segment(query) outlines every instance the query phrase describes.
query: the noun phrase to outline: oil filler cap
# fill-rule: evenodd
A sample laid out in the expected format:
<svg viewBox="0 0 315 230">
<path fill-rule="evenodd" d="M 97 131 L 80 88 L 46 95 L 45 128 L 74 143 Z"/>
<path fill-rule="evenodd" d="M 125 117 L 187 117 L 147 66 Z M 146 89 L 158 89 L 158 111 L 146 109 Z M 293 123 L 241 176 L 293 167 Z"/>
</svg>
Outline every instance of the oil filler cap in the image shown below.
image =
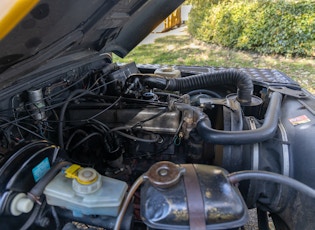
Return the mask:
<svg viewBox="0 0 315 230">
<path fill-rule="evenodd" d="M 149 169 L 145 175 L 145 178 L 149 180 L 152 185 L 157 188 L 161 188 L 162 189 L 171 187 L 179 182 L 181 176 L 185 171 L 185 169 L 171 162 L 165 161 L 161 161 L 151 166 L 151 168 Z"/>
<path fill-rule="evenodd" d="M 80 194 L 89 194 L 93 193 L 97 191 L 101 188 L 102 184 L 101 177 L 95 169 L 91 168 L 84 168 L 78 165 L 74 164 L 67 168 L 65 172 L 65 176 L 68 178 L 72 178 L 72 187 L 74 191 Z"/>
</svg>

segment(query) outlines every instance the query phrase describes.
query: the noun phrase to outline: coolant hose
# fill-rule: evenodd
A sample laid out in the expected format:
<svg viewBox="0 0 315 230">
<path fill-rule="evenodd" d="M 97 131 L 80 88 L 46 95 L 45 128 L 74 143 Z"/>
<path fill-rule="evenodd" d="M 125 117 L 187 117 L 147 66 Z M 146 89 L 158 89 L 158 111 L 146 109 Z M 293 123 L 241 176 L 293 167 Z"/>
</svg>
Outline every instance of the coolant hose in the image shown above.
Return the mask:
<svg viewBox="0 0 315 230">
<path fill-rule="evenodd" d="M 244 180 L 265 180 L 263 181 L 273 182 L 281 184 L 286 185 L 298 191 L 307 195 L 312 198 L 315 198 L 315 190 L 312 188 L 296 180 L 289 177 L 274 173 L 265 171 L 254 170 L 256 171 L 244 170 L 246 171 L 241 171 L 232 173 L 228 175 L 229 180 L 232 184 L 236 184 Z"/>
<path fill-rule="evenodd" d="M 50 181 L 59 173 L 61 169 L 72 164 L 72 163 L 66 161 L 62 161 L 58 163 L 57 163 L 54 165 L 52 167 L 36 184 L 28 193 L 28 196 L 33 200 L 40 204 L 40 196 L 42 195 L 45 188 Z"/>
<path fill-rule="evenodd" d="M 188 91 L 201 88 L 207 88 L 216 85 L 235 85 L 237 88 L 237 100 L 242 104 L 250 104 L 253 90 L 253 84 L 250 76 L 243 72 L 234 70 L 223 70 L 225 71 L 220 71 L 195 75 L 187 77 L 170 79 L 165 89 L 165 90 L 184 91 Z"/>
<path fill-rule="evenodd" d="M 175 106 L 180 110 L 190 109 L 194 111 L 198 118 L 197 123 L 196 129 L 199 134 L 206 142 L 214 144 L 229 145 L 251 144 L 264 141 L 269 139 L 273 137 L 277 129 L 278 121 L 280 116 L 282 96 L 279 92 L 273 92 L 268 106 L 262 126 L 254 130 L 228 131 L 213 129 L 210 122 L 209 118 L 203 112 L 192 106 L 183 104 L 177 105 Z"/>
<path fill-rule="evenodd" d="M 185 92 L 198 89 L 204 89 L 218 85 L 233 85 L 237 87 L 237 100 L 243 105 L 250 104 L 252 96 L 253 88 L 253 84 L 250 76 L 242 71 L 234 70 L 223 70 L 209 73 L 205 73 L 181 78 L 165 79 L 156 75 L 136 74 L 130 76 L 129 78 L 131 81 L 139 77 L 139 81 L 152 88 L 156 88 L 164 90 L 175 91 L 183 91 Z"/>
</svg>

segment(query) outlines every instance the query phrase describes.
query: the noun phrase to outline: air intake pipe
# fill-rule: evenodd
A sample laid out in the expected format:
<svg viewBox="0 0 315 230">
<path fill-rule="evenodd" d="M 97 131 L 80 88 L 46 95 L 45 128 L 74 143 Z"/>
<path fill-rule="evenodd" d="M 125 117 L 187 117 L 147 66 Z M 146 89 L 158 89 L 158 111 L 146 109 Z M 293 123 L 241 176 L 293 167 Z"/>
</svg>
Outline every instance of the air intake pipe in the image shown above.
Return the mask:
<svg viewBox="0 0 315 230">
<path fill-rule="evenodd" d="M 196 129 L 201 137 L 208 143 L 226 145 L 230 145 L 251 144 L 268 140 L 274 136 L 277 130 L 278 121 L 280 117 L 282 96 L 279 92 L 272 92 L 270 100 L 262 126 L 254 130 L 230 131 L 219 130 L 211 128 L 211 123 L 207 115 L 206 115 L 201 111 L 197 108 L 186 104 L 176 104 L 177 109 L 182 110 L 192 110 L 197 118 Z"/>
<path fill-rule="evenodd" d="M 217 85 L 235 85 L 237 88 L 237 101 L 239 101 L 241 105 L 247 105 L 251 103 L 252 94 L 253 90 L 253 84 L 251 79 L 249 75 L 243 72 L 235 70 L 226 70 L 224 71 L 220 71 L 209 73 L 200 74 L 182 78 L 166 79 L 162 78 L 143 75 L 139 80 L 143 83 L 152 88 L 158 88 L 163 90 L 178 91 L 182 91 L 186 92 L 191 90 L 200 89 L 200 88 L 205 89 Z"/>
</svg>

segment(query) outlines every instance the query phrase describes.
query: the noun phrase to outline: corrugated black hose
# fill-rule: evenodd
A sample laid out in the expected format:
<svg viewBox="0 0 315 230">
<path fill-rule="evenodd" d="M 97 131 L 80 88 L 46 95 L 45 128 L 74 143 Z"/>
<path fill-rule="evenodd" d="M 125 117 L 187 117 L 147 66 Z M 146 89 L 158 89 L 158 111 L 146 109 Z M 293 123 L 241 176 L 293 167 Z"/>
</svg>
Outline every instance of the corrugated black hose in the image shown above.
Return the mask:
<svg viewBox="0 0 315 230">
<path fill-rule="evenodd" d="M 217 85 L 235 85 L 237 88 L 237 99 L 242 105 L 246 104 L 250 104 L 253 90 L 253 84 L 250 76 L 243 72 L 234 70 L 227 70 L 225 71 L 221 71 L 190 76 L 189 77 L 170 79 L 167 86 L 166 86 L 165 90 L 184 91 L 186 92 L 192 90 L 201 88 L 205 89 Z"/>
<path fill-rule="evenodd" d="M 249 75 L 243 72 L 235 70 L 223 70 L 225 71 L 220 71 L 195 75 L 190 76 L 182 78 L 166 79 L 149 76 L 142 76 L 143 79 L 139 78 L 141 82 L 152 88 L 157 88 L 165 90 L 176 91 L 180 91 L 185 92 L 197 89 L 206 89 L 213 86 L 220 85 L 233 85 L 237 87 L 237 100 L 243 105 L 250 104 L 253 90 L 253 84 L 251 79 Z"/>
</svg>

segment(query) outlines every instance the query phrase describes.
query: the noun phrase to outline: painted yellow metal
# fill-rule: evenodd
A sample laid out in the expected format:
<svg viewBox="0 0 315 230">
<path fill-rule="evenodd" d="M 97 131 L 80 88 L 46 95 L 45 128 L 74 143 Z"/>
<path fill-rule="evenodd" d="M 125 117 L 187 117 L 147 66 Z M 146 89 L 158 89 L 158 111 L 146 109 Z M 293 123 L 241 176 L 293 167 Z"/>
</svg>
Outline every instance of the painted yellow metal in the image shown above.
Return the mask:
<svg viewBox="0 0 315 230">
<path fill-rule="evenodd" d="M 177 8 L 174 12 L 173 10 L 172 14 L 167 17 L 164 21 L 164 28 L 163 32 L 167 31 L 175 27 L 176 26 L 180 26 L 181 24 L 181 7 Z"/>
<path fill-rule="evenodd" d="M 0 40 L 4 38 L 25 16 L 32 10 L 39 1 L 40 0 L 0 0 Z"/>
</svg>

